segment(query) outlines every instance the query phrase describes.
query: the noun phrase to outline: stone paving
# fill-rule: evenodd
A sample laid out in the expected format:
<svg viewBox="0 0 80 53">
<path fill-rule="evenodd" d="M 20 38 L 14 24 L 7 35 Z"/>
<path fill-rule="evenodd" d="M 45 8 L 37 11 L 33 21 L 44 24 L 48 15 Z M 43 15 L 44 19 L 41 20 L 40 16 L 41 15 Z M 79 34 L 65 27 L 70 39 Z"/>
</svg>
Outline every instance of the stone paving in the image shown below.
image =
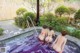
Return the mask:
<svg viewBox="0 0 80 53">
<path fill-rule="evenodd" d="M 14 25 L 14 20 L 8 20 L 6 21 L 0 21 L 0 27 L 4 29 L 4 30 L 8 30 L 10 32 L 11 31 L 15 31 L 19 29 L 19 28 Z"/>
</svg>

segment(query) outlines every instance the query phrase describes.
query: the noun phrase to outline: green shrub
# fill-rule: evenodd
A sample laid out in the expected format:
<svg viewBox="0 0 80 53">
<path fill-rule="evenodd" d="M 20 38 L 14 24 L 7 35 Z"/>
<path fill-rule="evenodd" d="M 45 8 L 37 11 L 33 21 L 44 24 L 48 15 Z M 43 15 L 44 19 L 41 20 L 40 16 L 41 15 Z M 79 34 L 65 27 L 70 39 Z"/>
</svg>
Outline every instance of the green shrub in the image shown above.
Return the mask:
<svg viewBox="0 0 80 53">
<path fill-rule="evenodd" d="M 30 17 L 32 20 L 33 21 L 34 21 L 36 17 L 34 13 L 30 12 L 26 13 L 23 15 L 23 18 L 27 21 L 28 20 L 30 24 L 31 22 Z"/>
<path fill-rule="evenodd" d="M 24 29 L 24 28 L 27 28 L 27 19 L 29 21 L 30 26 L 33 26 L 31 25 L 32 24 L 30 18 L 32 19 L 33 22 L 35 18 L 35 14 L 30 12 L 27 12 L 25 14 L 24 13 L 22 17 L 19 17 L 19 16 L 15 17 L 15 24 L 20 27 Z M 30 17 L 30 18 L 29 17 Z"/>
<path fill-rule="evenodd" d="M 68 25 L 68 18 L 64 17 L 60 17 L 62 18 L 57 18 L 57 22 L 62 25 Z"/>
<path fill-rule="evenodd" d="M 80 8 L 76 13 L 74 17 L 76 19 L 80 19 Z"/>
<path fill-rule="evenodd" d="M 29 13 L 25 13 L 23 16 L 23 18 L 28 19 L 29 16 L 33 21 L 35 18 L 35 14 L 31 12 L 27 12 Z"/>
<path fill-rule="evenodd" d="M 15 24 L 20 27 L 22 28 L 26 28 L 27 27 L 27 23 L 25 19 L 21 17 L 16 17 L 15 20 Z"/>
<path fill-rule="evenodd" d="M 55 21 L 56 21 L 56 17 L 51 13 L 47 13 L 45 14 L 40 17 L 40 21 L 39 26 L 44 25 L 52 26 L 52 22 Z"/>
<path fill-rule="evenodd" d="M 65 26 L 57 25 L 55 27 L 54 25 L 54 29 L 59 32 L 60 32 L 64 30 L 66 30 Z"/>
<path fill-rule="evenodd" d="M 24 8 L 19 8 L 16 12 L 17 15 L 22 15 L 26 12 L 28 11 Z"/>
<path fill-rule="evenodd" d="M 22 28 L 26 28 L 27 27 L 27 23 L 25 19 L 23 17 L 24 13 L 26 13 L 28 11 L 24 8 L 20 8 L 16 11 L 17 17 L 15 17 L 15 24 L 18 26 Z"/>
<path fill-rule="evenodd" d="M 22 28 L 24 28 L 22 29 L 27 28 L 27 22 L 24 18 L 22 22 Z"/>
<path fill-rule="evenodd" d="M 40 17 L 40 25 L 44 25 L 44 24 L 49 26 L 53 26 L 54 27 L 56 25 L 64 25 L 62 26 L 67 25 L 68 25 L 68 18 L 63 17 L 59 18 L 56 17 L 52 14 L 46 14 Z"/>
<path fill-rule="evenodd" d="M 60 17 L 65 13 L 69 13 L 69 9 L 65 6 L 61 6 L 59 7 L 55 10 L 55 14 L 60 16 Z"/>
<path fill-rule="evenodd" d="M 74 36 L 75 37 L 80 39 L 80 30 L 74 30 L 70 35 Z"/>
<path fill-rule="evenodd" d="M 4 30 L 1 28 L 0 29 L 0 35 L 2 35 Z"/>
<path fill-rule="evenodd" d="M 18 25 L 18 18 L 16 16 L 15 18 L 14 21 L 15 19 L 15 24 Z"/>
<path fill-rule="evenodd" d="M 44 15 L 44 17 L 46 20 L 47 21 L 51 23 L 52 19 L 55 17 L 52 13 L 48 13 Z"/>
<path fill-rule="evenodd" d="M 40 22 L 38 26 L 43 26 L 44 25 L 51 26 L 51 23 L 44 20 L 40 20 Z"/>
</svg>

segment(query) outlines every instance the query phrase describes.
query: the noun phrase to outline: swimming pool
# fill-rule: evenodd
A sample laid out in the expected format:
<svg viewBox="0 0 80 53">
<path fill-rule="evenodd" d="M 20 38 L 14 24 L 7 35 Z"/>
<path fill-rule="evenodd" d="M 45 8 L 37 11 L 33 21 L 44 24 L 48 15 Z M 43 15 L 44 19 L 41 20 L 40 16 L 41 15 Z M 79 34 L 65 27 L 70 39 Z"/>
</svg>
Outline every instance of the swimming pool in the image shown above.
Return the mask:
<svg viewBox="0 0 80 53">
<path fill-rule="evenodd" d="M 2 41 L 1 41 L 4 45 L 5 47 L 9 46 L 9 49 L 7 49 L 7 53 L 54 53 L 56 52 L 51 49 L 47 47 L 50 45 L 41 45 L 37 38 L 38 34 L 37 35 L 34 29 L 32 30 L 27 31 L 24 33 L 22 33 L 18 35 L 11 38 L 6 39 Z M 62 53 L 80 53 L 80 47 L 75 43 L 69 40 L 68 40 L 64 49 L 64 52 Z M 40 33 L 40 30 L 42 29 L 37 29 L 38 33 Z"/>
</svg>

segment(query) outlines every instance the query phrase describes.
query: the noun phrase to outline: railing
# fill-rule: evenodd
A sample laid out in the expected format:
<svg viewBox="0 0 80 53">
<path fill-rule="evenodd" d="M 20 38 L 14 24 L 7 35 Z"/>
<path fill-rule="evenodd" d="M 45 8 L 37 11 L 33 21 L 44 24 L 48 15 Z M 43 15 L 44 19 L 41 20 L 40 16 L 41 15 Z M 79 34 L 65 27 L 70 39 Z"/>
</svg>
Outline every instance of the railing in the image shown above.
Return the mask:
<svg viewBox="0 0 80 53">
<path fill-rule="evenodd" d="M 35 26 L 31 18 L 31 17 L 28 16 L 28 18 L 29 18 L 31 22 L 33 27 L 34 27 L 35 32 L 38 34 L 38 31 L 37 31 Z M 28 27 L 30 28 L 29 21 L 27 20 Z"/>
</svg>

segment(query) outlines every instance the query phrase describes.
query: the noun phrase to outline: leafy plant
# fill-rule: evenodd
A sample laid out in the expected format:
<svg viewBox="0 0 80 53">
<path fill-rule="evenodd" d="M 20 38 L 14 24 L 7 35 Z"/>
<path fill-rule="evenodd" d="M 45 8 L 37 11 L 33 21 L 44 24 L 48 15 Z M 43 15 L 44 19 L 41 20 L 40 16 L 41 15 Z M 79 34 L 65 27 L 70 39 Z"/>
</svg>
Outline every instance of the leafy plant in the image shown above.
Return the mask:
<svg viewBox="0 0 80 53">
<path fill-rule="evenodd" d="M 60 17 L 62 18 L 57 18 L 57 22 L 61 24 L 62 25 L 68 25 L 68 18 L 64 17 Z"/>
<path fill-rule="evenodd" d="M 34 24 L 34 21 L 36 17 L 34 13 L 30 12 L 27 13 L 26 12 L 23 16 L 23 18 L 27 21 L 28 19 L 29 23 L 33 24 L 31 22 L 31 20 L 32 20 Z"/>
<path fill-rule="evenodd" d="M 16 12 L 17 15 L 22 15 L 26 12 L 28 11 L 24 8 L 19 8 Z"/>
<path fill-rule="evenodd" d="M 1 28 L 0 29 L 0 35 L 2 35 L 4 30 Z"/>
<path fill-rule="evenodd" d="M 51 13 L 47 13 L 42 16 L 41 17 L 42 21 L 44 18 L 44 21 L 52 23 L 51 22 L 54 20 L 52 19 L 56 17 Z"/>
<path fill-rule="evenodd" d="M 80 39 L 80 30 L 74 30 L 73 34 L 72 32 L 71 35 Z"/>
<path fill-rule="evenodd" d="M 26 28 L 27 27 L 27 23 L 25 19 L 21 17 L 16 17 L 15 20 L 15 24 L 20 27 L 22 28 Z"/>
<path fill-rule="evenodd" d="M 27 20 L 28 19 L 29 21 L 31 17 L 32 20 L 34 20 L 36 16 L 35 15 L 34 13 L 30 12 L 26 13 L 23 15 L 23 18 Z"/>
<path fill-rule="evenodd" d="M 76 13 L 74 17 L 76 19 L 80 19 L 80 8 Z"/>
<path fill-rule="evenodd" d="M 59 7 L 55 10 L 55 14 L 60 16 L 61 17 L 64 13 L 68 13 L 69 11 L 69 9 L 65 6 L 61 6 Z"/>
</svg>

